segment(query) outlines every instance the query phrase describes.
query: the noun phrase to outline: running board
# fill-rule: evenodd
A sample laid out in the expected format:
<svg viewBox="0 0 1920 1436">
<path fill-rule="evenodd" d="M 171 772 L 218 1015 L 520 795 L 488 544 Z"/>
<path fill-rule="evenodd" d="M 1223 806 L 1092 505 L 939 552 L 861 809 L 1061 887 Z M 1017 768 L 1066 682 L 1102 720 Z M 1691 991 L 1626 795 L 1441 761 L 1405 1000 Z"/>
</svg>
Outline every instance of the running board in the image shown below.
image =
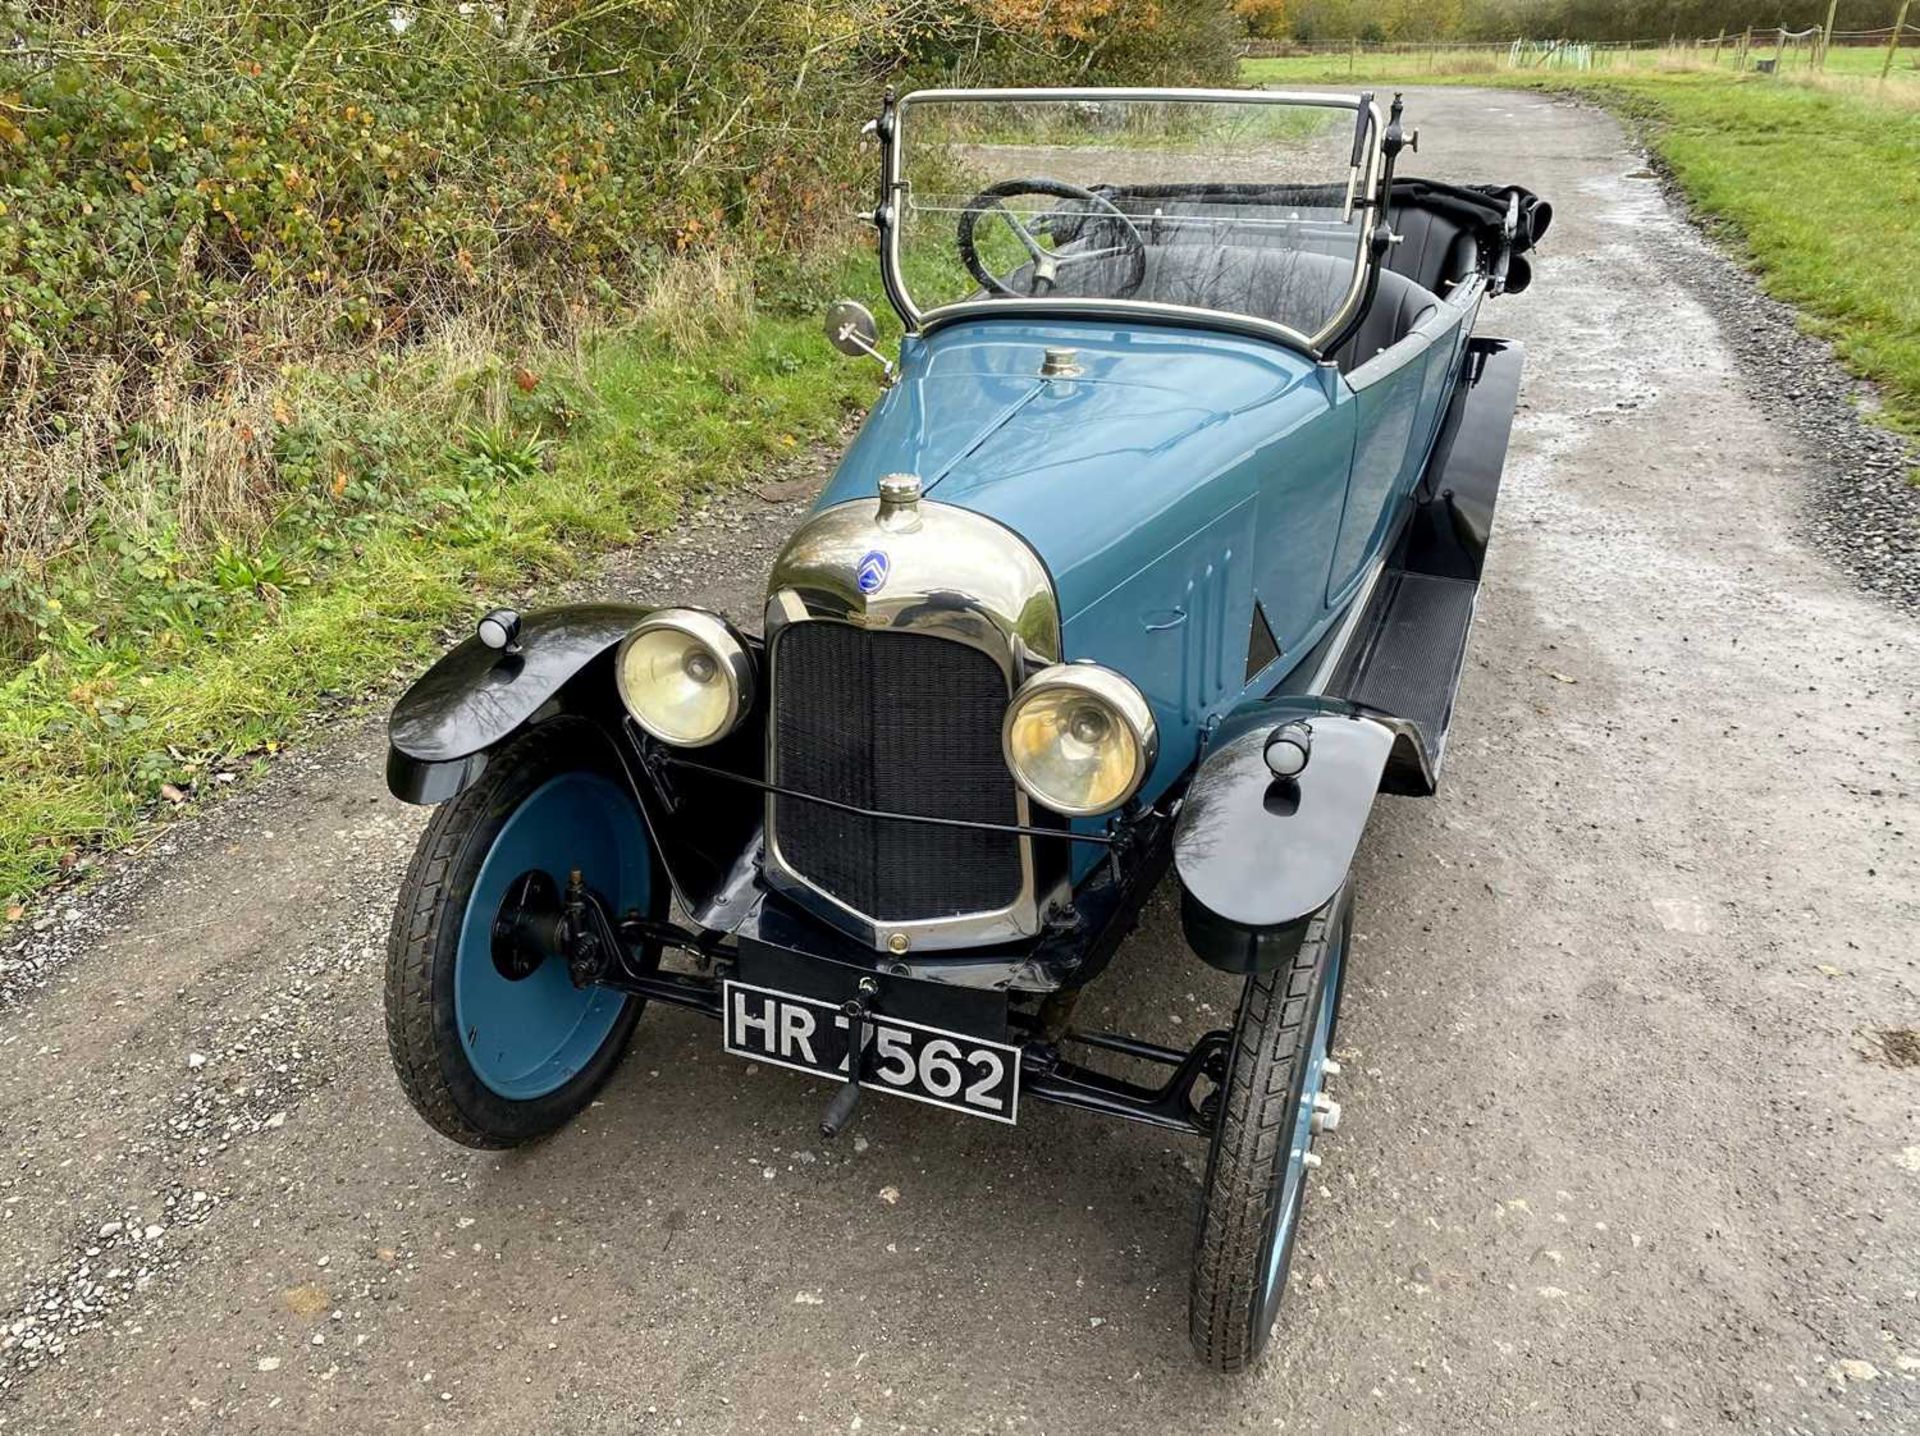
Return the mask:
<svg viewBox="0 0 1920 1436">
<path fill-rule="evenodd" d="M 1415 489 L 1415 510 L 1388 566 L 1373 589 L 1350 650 L 1331 679 L 1329 694 L 1393 719 L 1396 738 L 1380 786 L 1387 793 L 1426 795 L 1435 791 L 1467 648 L 1518 391 L 1523 349 L 1510 341 L 1476 337 L 1468 342 L 1462 373 L 1428 467 Z"/>
<path fill-rule="evenodd" d="M 1475 580 L 1391 570 L 1383 576 L 1363 625 L 1354 661 L 1337 677 L 1330 694 L 1402 720 L 1380 784 L 1383 792 L 1420 795 L 1431 794 L 1436 787 L 1479 587 Z"/>
</svg>

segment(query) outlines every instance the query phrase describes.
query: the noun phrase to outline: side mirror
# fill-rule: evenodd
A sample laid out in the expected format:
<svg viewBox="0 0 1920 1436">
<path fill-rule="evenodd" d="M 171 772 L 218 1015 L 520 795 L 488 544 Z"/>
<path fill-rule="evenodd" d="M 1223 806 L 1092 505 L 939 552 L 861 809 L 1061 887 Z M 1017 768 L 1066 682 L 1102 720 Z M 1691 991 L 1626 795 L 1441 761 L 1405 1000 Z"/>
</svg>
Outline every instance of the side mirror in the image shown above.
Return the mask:
<svg viewBox="0 0 1920 1436">
<path fill-rule="evenodd" d="M 877 345 L 878 331 L 875 317 L 865 306 L 852 299 L 841 299 L 831 305 L 826 313 L 825 332 L 832 346 L 841 353 L 853 357 L 870 357 L 881 363 L 884 377 L 892 379 L 894 363 L 880 352 Z"/>
</svg>

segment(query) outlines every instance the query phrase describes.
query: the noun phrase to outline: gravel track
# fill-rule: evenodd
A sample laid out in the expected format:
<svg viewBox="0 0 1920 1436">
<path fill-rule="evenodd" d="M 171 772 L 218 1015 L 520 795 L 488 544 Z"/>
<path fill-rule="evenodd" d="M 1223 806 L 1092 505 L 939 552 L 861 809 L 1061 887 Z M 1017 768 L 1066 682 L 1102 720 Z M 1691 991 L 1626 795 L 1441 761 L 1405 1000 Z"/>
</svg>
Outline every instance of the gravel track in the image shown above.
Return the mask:
<svg viewBox="0 0 1920 1436">
<path fill-rule="evenodd" d="M 1188 1262 L 1205 1151 L 1162 1134 L 1039 1109 L 1012 1130 L 903 1103 L 869 1102 L 851 1140 L 823 1146 L 813 1133 L 826 1088 L 721 1056 L 713 1029 L 687 1013 L 649 1013 L 605 1097 L 555 1140 L 523 1153 L 470 1153 L 439 1140 L 403 1105 L 380 1034 L 380 953 L 393 894 L 425 815 L 384 796 L 378 723 L 352 720 L 281 760 L 258 786 L 164 831 L 87 893 L 46 903 L 0 957 L 0 1432 L 914 1431 L 1823 1432 L 1920 1428 L 1920 1076 L 1880 1034 L 1920 1026 L 1920 862 L 1915 856 L 1920 638 L 1894 583 L 1864 595 L 1827 550 L 1852 541 L 1830 514 L 1856 439 L 1768 397 L 1767 366 L 1800 340 L 1751 329 L 1769 313 L 1684 222 L 1610 118 L 1547 97 L 1447 89 L 1413 96 L 1427 171 L 1529 184 L 1559 208 L 1533 292 L 1490 307 L 1485 324 L 1528 343 L 1528 377 L 1444 789 L 1437 801 L 1383 800 L 1358 863 L 1359 911 L 1341 1035 L 1343 1119 L 1306 1210 L 1289 1307 L 1266 1365 L 1235 1381 L 1199 1372 L 1185 1351 Z M 675 538 L 622 557 L 607 590 L 754 609 L 764 568 L 803 505 L 804 474 L 774 497 L 719 500 Z M 1088 1002 L 1087 1022 L 1179 1041 L 1229 1020 L 1236 986 L 1186 958 L 1166 891 Z"/>
<path fill-rule="evenodd" d="M 1751 276 L 1722 247 L 1695 241 L 1675 251 L 1672 276 L 1708 309 L 1726 340 L 1745 394 L 1772 423 L 1783 425 L 1813 462 L 1805 521 L 1812 543 L 1869 591 L 1912 613 L 1920 611 L 1920 457 L 1909 439 L 1862 418 L 1878 411 L 1879 399 L 1873 385 L 1854 377 L 1835 359 L 1830 344 L 1802 328 L 1796 310 L 1759 290 Z M 1670 206 L 1685 207 L 1686 199 L 1658 166 Z"/>
</svg>

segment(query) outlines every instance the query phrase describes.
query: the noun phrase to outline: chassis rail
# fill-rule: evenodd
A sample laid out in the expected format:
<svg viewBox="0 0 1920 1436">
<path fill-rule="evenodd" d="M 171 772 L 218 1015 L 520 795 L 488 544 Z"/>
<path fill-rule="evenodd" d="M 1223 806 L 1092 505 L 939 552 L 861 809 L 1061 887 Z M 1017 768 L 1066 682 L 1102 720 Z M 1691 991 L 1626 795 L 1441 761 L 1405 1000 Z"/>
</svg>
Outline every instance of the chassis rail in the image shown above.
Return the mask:
<svg viewBox="0 0 1920 1436">
<path fill-rule="evenodd" d="M 1118 1034 L 1069 1030 L 1053 1041 L 1038 1035 L 1022 1043 L 1021 1092 L 1039 1100 L 1201 1137 L 1211 1136 L 1214 1126 L 1214 1104 L 1194 1096 L 1201 1082 L 1223 1083 L 1232 1035 L 1223 1030 L 1206 1033 L 1185 1051 Z M 705 974 L 663 972 L 629 960 L 598 976 L 599 984 L 719 1020 L 722 1015 L 722 983 L 731 968 L 722 942 L 670 923 L 630 917 L 618 925 L 623 954 L 657 944 L 692 951 L 711 965 Z M 1169 1075 L 1157 1086 L 1125 1079 L 1063 1057 L 1061 1048 L 1078 1046 L 1166 1069 Z"/>
</svg>

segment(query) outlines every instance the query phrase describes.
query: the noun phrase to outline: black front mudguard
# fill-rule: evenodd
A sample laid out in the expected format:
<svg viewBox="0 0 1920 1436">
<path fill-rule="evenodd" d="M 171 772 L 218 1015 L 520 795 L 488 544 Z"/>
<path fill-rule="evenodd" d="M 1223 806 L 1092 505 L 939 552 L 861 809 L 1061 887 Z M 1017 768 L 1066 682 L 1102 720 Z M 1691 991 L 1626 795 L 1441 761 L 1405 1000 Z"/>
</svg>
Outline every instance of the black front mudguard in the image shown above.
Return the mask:
<svg viewBox="0 0 1920 1436">
<path fill-rule="evenodd" d="M 1287 961 L 1297 949 L 1312 915 L 1336 895 L 1351 865 L 1397 736 L 1393 726 L 1336 699 L 1289 696 L 1254 704 L 1229 716 L 1214 736 L 1184 798 L 1174 837 L 1174 864 L 1182 889 L 1182 921 L 1187 941 L 1198 956 L 1217 969 L 1242 974 L 1269 970 Z M 1312 729 L 1310 762 L 1296 778 L 1278 779 L 1268 770 L 1264 755 L 1265 740 L 1277 725 L 1305 721 Z"/>
<path fill-rule="evenodd" d="M 452 797 L 473 782 L 485 768 L 489 751 L 529 723 L 590 665 L 613 650 L 652 608 L 634 605 L 595 602 L 540 610 L 524 615 L 516 644 L 509 650 L 496 650 L 471 637 L 448 652 L 401 697 L 389 718 L 388 787 L 395 796 L 412 803 L 435 804 Z M 612 696 L 611 675 L 600 687 Z"/>
</svg>

